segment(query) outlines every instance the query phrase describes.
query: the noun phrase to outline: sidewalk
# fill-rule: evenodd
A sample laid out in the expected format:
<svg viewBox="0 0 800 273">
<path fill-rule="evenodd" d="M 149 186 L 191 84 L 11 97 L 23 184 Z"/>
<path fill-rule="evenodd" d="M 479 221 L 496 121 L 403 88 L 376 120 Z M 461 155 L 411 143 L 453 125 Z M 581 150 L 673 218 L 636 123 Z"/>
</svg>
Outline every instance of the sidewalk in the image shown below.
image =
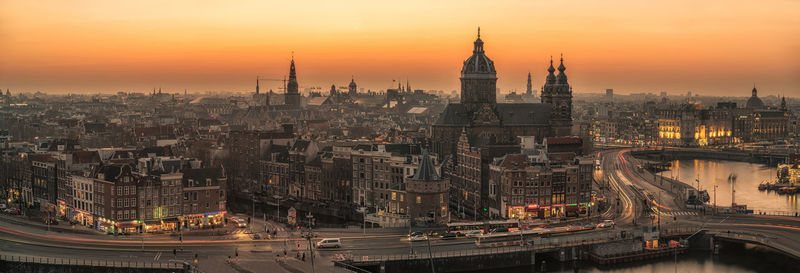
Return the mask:
<svg viewBox="0 0 800 273">
<path fill-rule="evenodd" d="M 62 221 L 57 225 L 49 225 L 33 220 L 29 220 L 27 216 L 23 216 L 11 215 L 0 213 L 0 218 L 4 222 L 22 226 L 31 227 L 35 230 L 54 232 L 70 235 L 89 235 L 90 237 L 103 238 L 132 239 L 138 240 L 142 238 L 172 238 L 177 240 L 180 232 L 150 233 L 135 233 L 120 235 L 116 235 L 108 234 L 102 231 L 80 225 L 71 225 L 67 222 Z M 236 229 L 232 227 L 226 227 L 224 228 L 191 230 L 182 232 L 184 238 L 199 237 L 206 239 L 228 239 Z M 219 232 L 225 232 L 221 236 Z"/>
</svg>

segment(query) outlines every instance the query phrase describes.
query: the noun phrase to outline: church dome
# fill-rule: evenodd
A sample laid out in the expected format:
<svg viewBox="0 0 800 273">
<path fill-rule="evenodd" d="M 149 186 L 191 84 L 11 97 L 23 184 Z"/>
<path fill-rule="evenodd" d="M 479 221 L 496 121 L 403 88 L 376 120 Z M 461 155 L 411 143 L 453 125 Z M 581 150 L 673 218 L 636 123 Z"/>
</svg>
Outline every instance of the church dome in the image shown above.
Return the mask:
<svg viewBox="0 0 800 273">
<path fill-rule="evenodd" d="M 761 109 L 765 108 L 764 104 L 760 98 L 758 98 L 757 93 L 757 89 L 754 87 L 752 91 L 752 95 L 748 100 L 746 104 L 746 108 L 749 109 Z"/>
<path fill-rule="evenodd" d="M 491 74 L 495 76 L 496 72 L 493 61 L 488 58 L 485 54 L 483 47 L 483 42 L 480 38 L 480 28 L 478 31 L 478 36 L 474 44 L 473 56 L 471 56 L 465 61 L 461 72 L 462 76 L 470 74 Z"/>
</svg>

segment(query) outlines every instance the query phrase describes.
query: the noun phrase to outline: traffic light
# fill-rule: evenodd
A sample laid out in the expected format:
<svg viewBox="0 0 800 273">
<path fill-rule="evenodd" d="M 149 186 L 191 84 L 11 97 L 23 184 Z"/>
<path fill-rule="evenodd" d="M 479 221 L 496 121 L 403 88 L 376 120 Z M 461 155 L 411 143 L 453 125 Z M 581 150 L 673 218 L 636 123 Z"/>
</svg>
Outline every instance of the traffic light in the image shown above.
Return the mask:
<svg viewBox="0 0 800 273">
<path fill-rule="evenodd" d="M 247 219 L 247 223 L 250 224 L 251 223 L 251 219 L 249 216 Z"/>
<path fill-rule="evenodd" d="M 483 211 L 488 211 L 488 209 L 487 208 L 483 208 Z"/>
</svg>

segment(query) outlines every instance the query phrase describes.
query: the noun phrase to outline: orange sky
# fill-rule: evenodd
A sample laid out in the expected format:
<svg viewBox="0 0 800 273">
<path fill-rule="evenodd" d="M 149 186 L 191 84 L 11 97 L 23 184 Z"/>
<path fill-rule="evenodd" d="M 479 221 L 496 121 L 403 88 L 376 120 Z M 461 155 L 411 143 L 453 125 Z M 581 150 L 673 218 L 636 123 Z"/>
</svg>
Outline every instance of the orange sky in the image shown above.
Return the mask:
<svg viewBox="0 0 800 273">
<path fill-rule="evenodd" d="M 145 92 L 159 86 L 169 92 L 227 91 L 252 91 L 256 75 L 278 79 L 287 74 L 290 55 L 294 50 L 301 88 L 317 86 L 346 85 L 353 74 L 360 86 L 377 91 L 392 86 L 392 79 L 409 79 L 413 88 L 457 91 L 461 63 L 470 55 L 477 25 L 481 27 L 487 55 L 494 60 L 498 71 L 498 86 L 504 91 L 513 90 L 524 91 L 527 71 L 534 73 L 534 86 L 541 86 L 549 56 L 565 53 L 567 72 L 576 92 L 598 92 L 613 87 L 617 93 L 666 91 L 673 94 L 693 93 L 748 96 L 754 81 L 763 95 L 778 94 L 800 97 L 800 0 L 730 1 L 614 1 L 336 1 L 218 1 L 204 0 L 140 1 L 24 1 L 0 0 L 0 89 L 69 93 L 132 91 Z M 266 83 L 264 89 L 281 85 Z"/>
</svg>

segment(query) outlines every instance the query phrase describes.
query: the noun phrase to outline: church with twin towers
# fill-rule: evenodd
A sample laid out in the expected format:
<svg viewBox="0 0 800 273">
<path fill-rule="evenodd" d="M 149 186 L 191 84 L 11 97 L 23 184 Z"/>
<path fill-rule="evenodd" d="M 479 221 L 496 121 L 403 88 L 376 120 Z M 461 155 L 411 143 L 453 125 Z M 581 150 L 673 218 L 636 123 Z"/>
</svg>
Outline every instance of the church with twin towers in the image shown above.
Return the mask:
<svg viewBox="0 0 800 273">
<path fill-rule="evenodd" d="M 496 83 L 498 79 L 494 63 L 487 55 L 478 28 L 478 33 L 471 56 L 464 61 L 460 76 L 461 90 L 460 103 L 450 103 L 440 115 L 437 121 L 432 127 L 432 149 L 441 156 L 455 155 L 459 138 L 465 133 L 471 147 L 505 146 L 519 144 L 518 136 L 535 136 L 537 140 L 549 137 L 570 135 L 572 124 L 572 89 L 565 73 L 566 68 L 562 57 L 558 66 L 558 75 L 551 56 L 547 77 L 540 93 L 541 103 L 497 103 L 497 92 Z"/>
</svg>

